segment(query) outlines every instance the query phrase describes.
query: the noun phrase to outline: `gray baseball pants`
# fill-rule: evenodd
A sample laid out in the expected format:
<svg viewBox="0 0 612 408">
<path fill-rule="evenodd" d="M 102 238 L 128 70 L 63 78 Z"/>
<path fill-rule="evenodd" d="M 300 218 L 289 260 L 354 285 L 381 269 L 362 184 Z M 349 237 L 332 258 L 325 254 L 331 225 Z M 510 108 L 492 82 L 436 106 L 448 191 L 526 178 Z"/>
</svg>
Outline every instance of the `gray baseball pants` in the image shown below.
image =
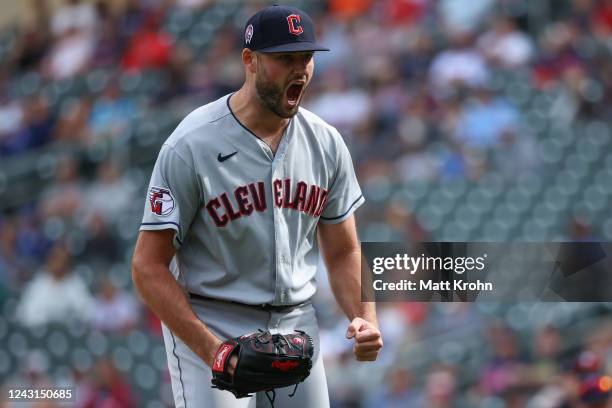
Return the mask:
<svg viewBox="0 0 612 408">
<path fill-rule="evenodd" d="M 296 329 L 303 330 L 312 337 L 315 345 L 311 375 L 299 385 L 294 396 L 288 397 L 294 387 L 281 388 L 276 390 L 275 408 L 329 408 L 329 399 L 326 378 L 319 346 L 319 333 L 314 309 L 310 303 L 287 312 L 271 312 L 255 307 L 211 300 L 192 299 L 191 304 L 194 311 L 213 333 L 223 340 L 254 332 L 260 329 L 269 330 L 273 333 L 291 333 Z M 177 408 L 270 408 L 270 403 L 264 393 L 258 393 L 253 397 L 237 399 L 229 392 L 211 388 L 211 369 L 187 346 L 162 323 L 165 346 L 171 378 L 174 400 Z"/>
</svg>

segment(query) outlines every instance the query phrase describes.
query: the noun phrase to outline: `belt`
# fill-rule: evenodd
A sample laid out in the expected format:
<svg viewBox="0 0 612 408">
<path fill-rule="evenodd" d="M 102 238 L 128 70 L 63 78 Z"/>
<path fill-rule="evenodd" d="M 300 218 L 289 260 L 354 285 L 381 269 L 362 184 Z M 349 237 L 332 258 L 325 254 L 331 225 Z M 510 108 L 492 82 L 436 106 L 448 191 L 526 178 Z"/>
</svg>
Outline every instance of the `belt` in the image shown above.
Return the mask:
<svg viewBox="0 0 612 408">
<path fill-rule="evenodd" d="M 293 305 L 273 305 L 268 303 L 260 304 L 248 304 L 226 299 L 219 299 L 192 293 L 189 293 L 189 298 L 195 300 L 212 301 L 225 303 L 248 307 L 256 308 L 262 310 L 270 312 L 283 312 L 287 313 L 307 305 L 312 304 L 310 300 L 305 301 L 301 303 Z"/>
</svg>

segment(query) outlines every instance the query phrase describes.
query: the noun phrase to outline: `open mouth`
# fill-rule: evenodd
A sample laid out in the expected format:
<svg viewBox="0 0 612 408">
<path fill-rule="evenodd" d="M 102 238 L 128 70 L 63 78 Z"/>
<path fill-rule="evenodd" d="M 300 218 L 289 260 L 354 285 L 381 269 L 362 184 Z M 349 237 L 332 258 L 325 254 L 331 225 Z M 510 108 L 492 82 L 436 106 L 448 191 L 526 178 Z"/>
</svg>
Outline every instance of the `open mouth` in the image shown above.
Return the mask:
<svg viewBox="0 0 612 408">
<path fill-rule="evenodd" d="M 302 92 L 304 88 L 304 84 L 302 83 L 291 83 L 287 89 L 286 94 L 289 105 L 293 106 L 297 105 L 300 99 Z"/>
</svg>

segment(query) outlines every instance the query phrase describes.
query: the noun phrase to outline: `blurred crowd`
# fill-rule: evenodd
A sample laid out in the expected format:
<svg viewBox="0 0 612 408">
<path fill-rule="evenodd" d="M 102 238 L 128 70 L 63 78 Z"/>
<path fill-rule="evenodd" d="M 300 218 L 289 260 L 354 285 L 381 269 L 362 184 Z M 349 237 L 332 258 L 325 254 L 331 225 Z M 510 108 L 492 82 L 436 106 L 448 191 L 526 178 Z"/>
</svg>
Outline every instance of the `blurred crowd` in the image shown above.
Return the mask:
<svg viewBox="0 0 612 408">
<path fill-rule="evenodd" d="M 145 158 L 146 167 L 129 162 L 121 148 L 106 156 L 96 157 L 97 146 L 125 139 L 159 112 L 175 112 L 175 120 L 194 108 L 238 89 L 244 76 L 239 56 L 243 22 L 265 1 L 163 0 L 88 1 L 65 0 L 55 9 L 45 0 L 31 0 L 31 22 L 0 29 L 0 170 L 24 160 L 40 163 L 49 149 L 64 152 L 59 159 L 37 170 L 46 177 L 44 188 L 24 203 L 3 210 L 0 220 L 0 304 L 4 314 L 29 327 L 72 320 L 83 320 L 95 331 L 120 334 L 143 328 L 152 336 L 159 336 L 157 321 L 140 306 L 131 288 L 128 265 L 144 202 L 144 191 L 155 154 Z M 315 76 L 303 105 L 339 129 L 351 149 L 361 185 L 372 203 L 383 188 L 417 181 L 476 180 L 493 171 L 509 178 L 541 171 L 536 113 L 567 127 L 579 119 L 610 118 L 612 90 L 612 0 L 568 0 L 533 2 L 518 0 L 471 0 L 468 7 L 460 0 L 329 0 L 296 2 L 308 10 L 318 24 L 320 41 L 333 51 L 315 55 Z M 400 304 L 381 307 L 381 322 L 386 345 L 377 382 L 365 374 L 361 382 L 339 375 L 353 369 L 343 332 L 344 321 L 324 284 L 319 298 L 323 343 L 334 406 L 412 406 L 419 407 L 488 406 L 604 407 L 607 402 L 589 402 L 587 395 L 608 395 L 612 347 L 610 320 L 605 314 L 588 317 L 595 322 L 576 344 L 569 344 L 560 329 L 553 325 L 513 328 L 495 323 L 475 306 Z M 476 333 L 484 333 L 481 358 L 465 370 L 460 362 L 434 356 L 417 367 L 401 363 L 406 350 L 425 347 L 430 330 L 453 337 L 464 324 Z M 116 406 L 135 406 L 127 372 L 119 375 L 111 360 L 103 359 L 91 371 L 74 375 L 93 396 L 81 406 L 102 406 L 104 398 L 114 399 Z M 359 216 L 361 227 L 382 220 L 406 239 L 422 241 L 432 237 L 409 210 L 385 200 L 381 209 L 367 204 Z M 547 112 L 526 112 L 524 102 L 534 93 L 551 96 Z M 589 239 L 589 223 L 576 219 L 569 234 L 577 239 Z M 129 91 L 151 73 L 158 75 L 149 88 L 138 94 Z M 513 75 L 525 78 L 525 83 L 508 89 L 506 78 Z M 56 94 L 84 83 L 83 89 L 59 100 Z M 458 353 L 456 341 L 442 351 L 446 356 Z M 169 134 L 154 134 L 158 146 Z"/>
</svg>

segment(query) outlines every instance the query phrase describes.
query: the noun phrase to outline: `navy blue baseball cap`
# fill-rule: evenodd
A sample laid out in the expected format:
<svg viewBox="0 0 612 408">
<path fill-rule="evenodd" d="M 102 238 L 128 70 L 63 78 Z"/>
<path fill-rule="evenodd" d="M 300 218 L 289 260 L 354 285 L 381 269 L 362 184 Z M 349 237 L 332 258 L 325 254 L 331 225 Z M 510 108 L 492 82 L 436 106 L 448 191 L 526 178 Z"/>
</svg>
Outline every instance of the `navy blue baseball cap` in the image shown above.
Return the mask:
<svg viewBox="0 0 612 408">
<path fill-rule="evenodd" d="M 267 53 L 278 52 L 324 51 L 330 50 L 316 43 L 314 24 L 309 16 L 303 11 L 294 7 L 278 5 L 273 5 L 260 10 L 247 21 L 244 32 L 244 48 Z"/>
</svg>

